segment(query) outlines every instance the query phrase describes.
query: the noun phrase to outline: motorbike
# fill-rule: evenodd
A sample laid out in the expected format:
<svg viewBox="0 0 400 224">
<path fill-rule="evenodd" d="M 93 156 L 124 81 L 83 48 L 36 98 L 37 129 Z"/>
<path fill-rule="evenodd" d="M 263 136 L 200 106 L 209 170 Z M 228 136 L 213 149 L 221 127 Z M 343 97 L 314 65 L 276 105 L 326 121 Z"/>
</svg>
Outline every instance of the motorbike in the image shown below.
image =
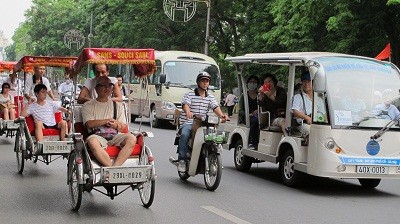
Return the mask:
<svg viewBox="0 0 400 224">
<path fill-rule="evenodd" d="M 61 106 L 69 110 L 71 109 L 71 106 L 73 98 L 73 93 L 72 91 L 68 91 L 68 92 L 63 93 L 61 97 Z M 65 116 L 62 118 L 68 120 L 67 114 L 62 115 Z"/>
<path fill-rule="evenodd" d="M 206 116 L 194 115 L 194 122 L 192 126 L 191 136 L 188 143 L 187 172 L 182 172 L 178 171 L 179 178 L 186 181 L 190 176 L 194 176 L 198 174 L 204 174 L 204 180 L 206 187 L 209 191 L 213 191 L 218 188 L 222 174 L 222 159 L 221 161 L 222 144 L 226 144 L 229 134 L 229 133 L 222 130 L 218 130 L 218 125 L 221 121 L 218 117 L 206 115 Z M 175 145 L 179 145 L 179 140 L 181 129 L 178 129 L 174 144 Z M 178 166 L 179 160 L 170 156 L 169 160 L 173 165 Z M 179 152 L 179 148 L 177 148 L 177 153 Z"/>
</svg>

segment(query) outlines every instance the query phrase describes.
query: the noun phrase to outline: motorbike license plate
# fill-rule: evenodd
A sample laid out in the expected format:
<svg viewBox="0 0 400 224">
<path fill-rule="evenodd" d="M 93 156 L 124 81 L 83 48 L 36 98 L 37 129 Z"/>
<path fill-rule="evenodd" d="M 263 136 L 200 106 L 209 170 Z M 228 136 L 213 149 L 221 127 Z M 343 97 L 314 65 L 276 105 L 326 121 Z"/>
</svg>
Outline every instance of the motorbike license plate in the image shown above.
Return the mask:
<svg viewBox="0 0 400 224">
<path fill-rule="evenodd" d="M 146 181 L 147 177 L 146 176 L 146 169 L 144 168 L 135 168 L 127 167 L 125 168 L 117 168 L 109 169 L 108 171 L 109 175 L 108 182 L 111 183 L 131 183 L 142 182 Z"/>
<path fill-rule="evenodd" d="M 60 141 L 51 141 L 47 142 L 44 142 L 43 145 L 43 154 L 59 154 L 70 153 L 73 149 L 73 144 L 72 142 Z"/>
<path fill-rule="evenodd" d="M 356 171 L 357 173 L 374 174 L 388 174 L 389 168 L 390 167 L 384 166 L 356 166 Z"/>
</svg>

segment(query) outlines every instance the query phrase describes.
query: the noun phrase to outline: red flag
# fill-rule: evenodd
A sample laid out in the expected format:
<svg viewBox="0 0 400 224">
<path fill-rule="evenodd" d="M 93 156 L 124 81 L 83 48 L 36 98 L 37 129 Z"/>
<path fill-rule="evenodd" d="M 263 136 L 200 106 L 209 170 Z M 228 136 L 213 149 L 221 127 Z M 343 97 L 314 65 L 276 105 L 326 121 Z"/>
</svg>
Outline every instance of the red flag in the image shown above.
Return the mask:
<svg viewBox="0 0 400 224">
<path fill-rule="evenodd" d="M 389 58 L 390 56 L 390 44 L 389 42 L 386 46 L 375 58 L 379 60 L 383 60 Z"/>
</svg>

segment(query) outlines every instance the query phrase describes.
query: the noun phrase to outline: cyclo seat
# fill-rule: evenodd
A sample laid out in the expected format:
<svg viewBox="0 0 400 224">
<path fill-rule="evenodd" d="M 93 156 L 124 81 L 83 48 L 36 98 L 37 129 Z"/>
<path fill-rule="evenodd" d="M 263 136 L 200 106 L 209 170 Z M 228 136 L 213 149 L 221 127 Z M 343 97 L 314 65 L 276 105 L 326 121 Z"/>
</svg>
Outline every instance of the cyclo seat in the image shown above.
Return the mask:
<svg viewBox="0 0 400 224">
<path fill-rule="evenodd" d="M 86 140 L 89 135 L 90 137 L 90 135 L 87 130 L 83 123 L 82 118 L 80 111 L 81 111 L 81 106 L 76 106 L 75 109 L 75 114 L 76 116 L 74 125 L 75 131 L 82 134 L 84 140 Z M 137 157 L 141 154 L 142 147 L 144 144 L 144 139 L 143 135 L 139 133 L 139 134 L 136 135 L 137 140 L 135 145 L 130 156 L 131 157 Z M 110 157 L 111 158 L 116 158 L 118 155 L 121 149 L 121 147 L 115 146 L 107 146 L 106 151 Z M 128 129 L 121 131 L 124 133 L 128 133 Z M 89 151 L 90 156 L 93 157 L 92 153 Z"/>
<path fill-rule="evenodd" d="M 35 134 L 35 125 L 34 118 L 30 115 L 25 118 L 25 119 L 29 132 L 33 137 Z M 60 134 L 60 130 L 58 129 L 50 128 L 47 128 L 43 129 L 43 136 L 59 136 Z M 55 115 L 56 123 L 58 124 L 62 119 L 62 113 L 60 112 L 56 112 Z"/>
</svg>

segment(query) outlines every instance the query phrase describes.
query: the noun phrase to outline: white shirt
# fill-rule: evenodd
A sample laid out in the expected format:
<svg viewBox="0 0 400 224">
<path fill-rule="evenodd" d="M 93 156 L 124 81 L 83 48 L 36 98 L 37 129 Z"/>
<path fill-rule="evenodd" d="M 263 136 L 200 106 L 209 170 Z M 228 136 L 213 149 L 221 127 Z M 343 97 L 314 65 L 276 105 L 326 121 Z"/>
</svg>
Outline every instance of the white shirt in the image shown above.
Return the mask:
<svg viewBox="0 0 400 224">
<path fill-rule="evenodd" d="M 392 120 L 396 119 L 396 120 L 400 119 L 400 112 L 397 108 L 397 107 L 392 104 L 388 104 L 382 103 L 376 106 L 373 111 L 373 114 L 381 118 L 386 119 Z"/>
<path fill-rule="evenodd" d="M 55 115 L 54 115 L 60 108 L 61 107 L 52 101 L 46 101 L 44 105 L 40 105 L 36 102 L 30 105 L 29 106 L 27 111 L 28 115 L 32 115 L 35 121 L 42 121 L 45 125 L 50 126 L 55 126 L 56 124 Z"/>
<path fill-rule="evenodd" d="M 36 84 L 33 84 L 33 76 L 28 76 L 27 78 L 26 76 L 25 85 L 24 94 L 28 94 L 30 96 L 35 97 L 34 90 L 34 86 L 35 88 Z M 48 79 L 46 77 L 42 77 L 42 83 L 47 87 L 47 91 L 50 92 L 51 90 L 50 84 Z"/>
<path fill-rule="evenodd" d="M 230 93 L 226 96 L 225 102 L 225 106 L 231 106 L 235 105 L 234 99 L 235 101 L 236 97 L 234 94 Z"/>
<path fill-rule="evenodd" d="M 73 89 L 74 85 L 71 81 L 69 84 L 65 82 L 63 82 L 63 84 L 62 82 L 58 88 L 58 92 L 61 93 L 73 92 Z"/>
<path fill-rule="evenodd" d="M 97 93 L 95 89 L 95 86 L 96 78 L 94 77 L 86 80 L 83 86 L 87 88 L 92 99 L 96 99 L 97 97 Z M 108 77 L 114 85 L 116 85 L 118 81 L 116 77 Z"/>
</svg>

